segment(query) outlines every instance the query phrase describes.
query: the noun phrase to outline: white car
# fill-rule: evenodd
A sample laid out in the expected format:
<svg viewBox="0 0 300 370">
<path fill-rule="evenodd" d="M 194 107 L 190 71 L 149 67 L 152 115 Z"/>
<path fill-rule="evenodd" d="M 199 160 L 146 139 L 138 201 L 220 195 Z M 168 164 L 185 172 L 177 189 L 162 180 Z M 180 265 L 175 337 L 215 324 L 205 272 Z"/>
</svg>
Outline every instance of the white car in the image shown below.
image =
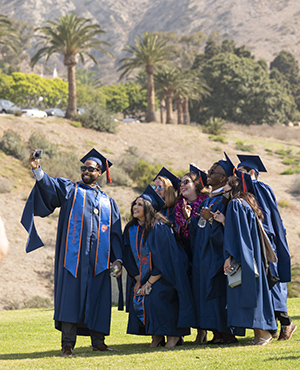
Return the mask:
<svg viewBox="0 0 300 370">
<path fill-rule="evenodd" d="M 43 117 L 47 117 L 47 113 L 36 108 L 22 108 L 22 114 L 25 116 L 34 117 L 38 117 L 42 118 Z"/>
</svg>

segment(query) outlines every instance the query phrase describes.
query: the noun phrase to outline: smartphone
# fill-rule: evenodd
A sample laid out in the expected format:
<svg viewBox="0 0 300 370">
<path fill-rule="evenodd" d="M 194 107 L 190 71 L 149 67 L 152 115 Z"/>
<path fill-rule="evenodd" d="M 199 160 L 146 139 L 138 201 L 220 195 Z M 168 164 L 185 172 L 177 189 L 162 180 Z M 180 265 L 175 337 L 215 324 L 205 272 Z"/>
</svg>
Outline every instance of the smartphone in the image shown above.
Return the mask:
<svg viewBox="0 0 300 370">
<path fill-rule="evenodd" d="M 42 158 L 42 150 L 35 150 L 32 156 L 33 158 L 38 159 Z"/>
</svg>

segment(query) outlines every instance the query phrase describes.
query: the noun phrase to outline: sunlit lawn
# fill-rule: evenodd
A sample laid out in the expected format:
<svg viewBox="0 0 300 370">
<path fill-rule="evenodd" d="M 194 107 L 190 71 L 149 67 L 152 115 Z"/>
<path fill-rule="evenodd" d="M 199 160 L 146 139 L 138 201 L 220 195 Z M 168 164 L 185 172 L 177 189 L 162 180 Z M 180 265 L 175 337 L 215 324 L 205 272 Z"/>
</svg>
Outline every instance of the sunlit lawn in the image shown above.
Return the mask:
<svg viewBox="0 0 300 370">
<path fill-rule="evenodd" d="M 240 339 L 237 345 L 220 346 L 210 345 L 195 345 L 191 342 L 195 339 L 196 331 L 192 330 L 191 336 L 186 337 L 184 345 L 173 349 L 161 348 L 149 349 L 150 337 L 126 335 L 127 314 L 113 309 L 111 335 L 106 338 L 106 343 L 118 351 L 112 352 L 93 352 L 89 337 L 78 337 L 73 357 L 69 358 L 62 358 L 60 350 L 60 333 L 54 329 L 52 318 L 54 314 L 52 310 L 37 309 L 0 312 L 0 369 L 113 369 L 221 369 L 295 369 L 300 368 L 300 299 L 289 299 L 289 313 L 299 328 L 288 343 L 275 341 L 268 346 L 258 347 L 245 345 L 252 337 L 252 331 L 247 331 L 247 337 Z"/>
</svg>

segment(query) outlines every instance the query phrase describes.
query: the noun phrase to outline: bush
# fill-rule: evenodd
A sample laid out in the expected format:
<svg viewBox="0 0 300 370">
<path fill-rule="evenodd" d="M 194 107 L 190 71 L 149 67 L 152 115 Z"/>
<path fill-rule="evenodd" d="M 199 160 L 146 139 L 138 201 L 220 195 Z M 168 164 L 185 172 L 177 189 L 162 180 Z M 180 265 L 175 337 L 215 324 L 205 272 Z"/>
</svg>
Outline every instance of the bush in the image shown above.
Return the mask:
<svg viewBox="0 0 300 370">
<path fill-rule="evenodd" d="M 291 193 L 296 196 L 299 196 L 300 194 L 300 176 L 297 176 L 292 185 L 291 190 L 290 188 L 290 193 Z"/>
<path fill-rule="evenodd" d="M 30 299 L 23 302 L 24 308 L 52 308 L 53 306 L 53 305 L 49 299 L 38 296 L 35 296 Z"/>
<path fill-rule="evenodd" d="M 15 131 L 8 129 L 10 130 L 5 131 L 3 136 L 0 142 L 0 148 L 5 154 L 14 156 L 16 158 L 23 161 L 28 157 L 27 151 L 24 143 L 18 133 L 14 132 Z"/>
<path fill-rule="evenodd" d="M 14 110 L 14 115 L 18 117 L 22 116 L 22 111 L 20 110 L 16 110 L 15 112 Z"/>
<path fill-rule="evenodd" d="M 128 174 L 125 170 L 124 168 L 117 166 L 119 165 L 114 165 L 110 170 L 112 182 L 111 185 L 122 186 L 126 186 L 126 187 L 130 186 L 130 178 Z"/>
<path fill-rule="evenodd" d="M 30 137 L 28 141 L 28 145 L 31 150 L 40 149 L 44 150 L 43 151 L 43 157 L 49 158 L 53 158 L 54 156 L 58 154 L 59 151 L 57 145 L 53 144 L 47 140 L 45 136 L 39 133 L 35 133 L 30 136 Z"/>
<path fill-rule="evenodd" d="M 139 158 L 138 158 L 133 155 L 125 155 L 120 162 L 120 167 L 122 167 L 127 174 L 131 177 L 131 176 L 135 169 L 138 161 L 139 161 Z"/>
<path fill-rule="evenodd" d="M 223 136 L 209 135 L 209 139 L 210 139 L 217 142 L 226 143 L 226 141 L 224 137 Z"/>
<path fill-rule="evenodd" d="M 135 169 L 132 174 L 132 178 L 136 183 L 139 190 L 144 190 L 147 186 L 149 184 L 153 181 L 153 179 L 159 171 L 161 169 L 162 165 L 158 164 L 153 165 L 150 163 L 142 159 L 138 161 Z"/>
<path fill-rule="evenodd" d="M 10 193 L 11 191 L 11 182 L 10 180 L 3 177 L 0 177 L 0 194 Z"/>
<path fill-rule="evenodd" d="M 102 107 L 98 105 L 94 104 L 88 108 L 86 113 L 77 116 L 77 120 L 80 121 L 83 127 L 92 129 L 98 131 L 102 132 L 115 133 L 117 125 L 111 113 L 106 110 Z"/>
<path fill-rule="evenodd" d="M 208 121 L 206 121 L 204 125 L 203 132 L 206 133 L 213 135 L 219 135 L 222 133 L 224 124 L 224 120 L 220 118 L 215 118 L 211 117 Z"/>
<path fill-rule="evenodd" d="M 251 145 L 245 145 L 243 141 L 241 140 L 237 140 L 236 143 L 235 149 L 238 150 L 249 152 L 251 152 L 253 150 L 253 146 Z"/>
<path fill-rule="evenodd" d="M 50 160 L 42 163 L 42 168 L 52 177 L 64 177 L 69 179 L 75 182 L 80 180 L 80 164 L 79 159 L 76 153 L 72 152 L 57 152 Z"/>
</svg>

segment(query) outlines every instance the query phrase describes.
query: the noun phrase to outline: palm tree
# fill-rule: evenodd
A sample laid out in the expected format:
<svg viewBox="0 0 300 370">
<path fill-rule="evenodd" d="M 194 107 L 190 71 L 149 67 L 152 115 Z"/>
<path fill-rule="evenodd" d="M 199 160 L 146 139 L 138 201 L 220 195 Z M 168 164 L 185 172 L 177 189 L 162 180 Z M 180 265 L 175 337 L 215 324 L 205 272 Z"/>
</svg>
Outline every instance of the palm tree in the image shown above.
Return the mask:
<svg viewBox="0 0 300 370">
<path fill-rule="evenodd" d="M 16 52 L 18 49 L 18 44 L 17 39 L 18 37 L 16 31 L 12 26 L 12 24 L 8 17 L 4 15 L 0 14 L 0 44 L 1 44 L 11 49 Z"/>
<path fill-rule="evenodd" d="M 101 28 L 99 24 L 91 24 L 91 19 L 79 17 L 74 14 L 66 14 L 53 21 L 46 21 L 49 26 L 42 27 L 35 29 L 40 33 L 36 36 L 44 39 L 37 45 L 44 44 L 31 59 L 32 68 L 42 57 L 46 57 L 46 63 L 52 54 L 57 53 L 64 55 L 64 65 L 67 66 L 69 91 L 66 117 L 71 117 L 77 114 L 76 83 L 75 69 L 78 62 L 78 54 L 83 65 L 85 61 L 85 56 L 89 57 L 95 64 L 98 64 L 97 60 L 90 53 L 90 49 L 97 49 L 110 54 L 102 45 L 110 46 L 109 43 L 99 40 L 97 36 L 106 33 Z"/>
<path fill-rule="evenodd" d="M 182 81 L 183 76 L 181 70 L 176 67 L 171 67 L 173 66 L 166 65 L 157 70 L 154 76 L 154 80 L 156 88 L 160 91 L 164 91 L 166 106 L 166 123 L 169 124 L 173 123 L 173 104 L 174 92 L 178 89 L 180 85 L 183 85 L 183 79 Z"/>
<path fill-rule="evenodd" d="M 135 68 L 144 68 L 147 75 L 147 105 L 146 122 L 156 121 L 155 112 L 155 93 L 153 76 L 155 68 L 166 60 L 172 52 L 171 48 L 166 45 L 167 41 L 158 39 L 158 35 L 154 35 L 153 33 L 145 32 L 141 37 L 135 39 L 135 46 L 128 45 L 122 50 L 132 55 L 131 57 L 123 58 L 120 61 L 121 66 L 118 68 L 118 72 L 124 70 L 120 77 L 121 80 L 124 76 L 128 76 Z"/>
</svg>

